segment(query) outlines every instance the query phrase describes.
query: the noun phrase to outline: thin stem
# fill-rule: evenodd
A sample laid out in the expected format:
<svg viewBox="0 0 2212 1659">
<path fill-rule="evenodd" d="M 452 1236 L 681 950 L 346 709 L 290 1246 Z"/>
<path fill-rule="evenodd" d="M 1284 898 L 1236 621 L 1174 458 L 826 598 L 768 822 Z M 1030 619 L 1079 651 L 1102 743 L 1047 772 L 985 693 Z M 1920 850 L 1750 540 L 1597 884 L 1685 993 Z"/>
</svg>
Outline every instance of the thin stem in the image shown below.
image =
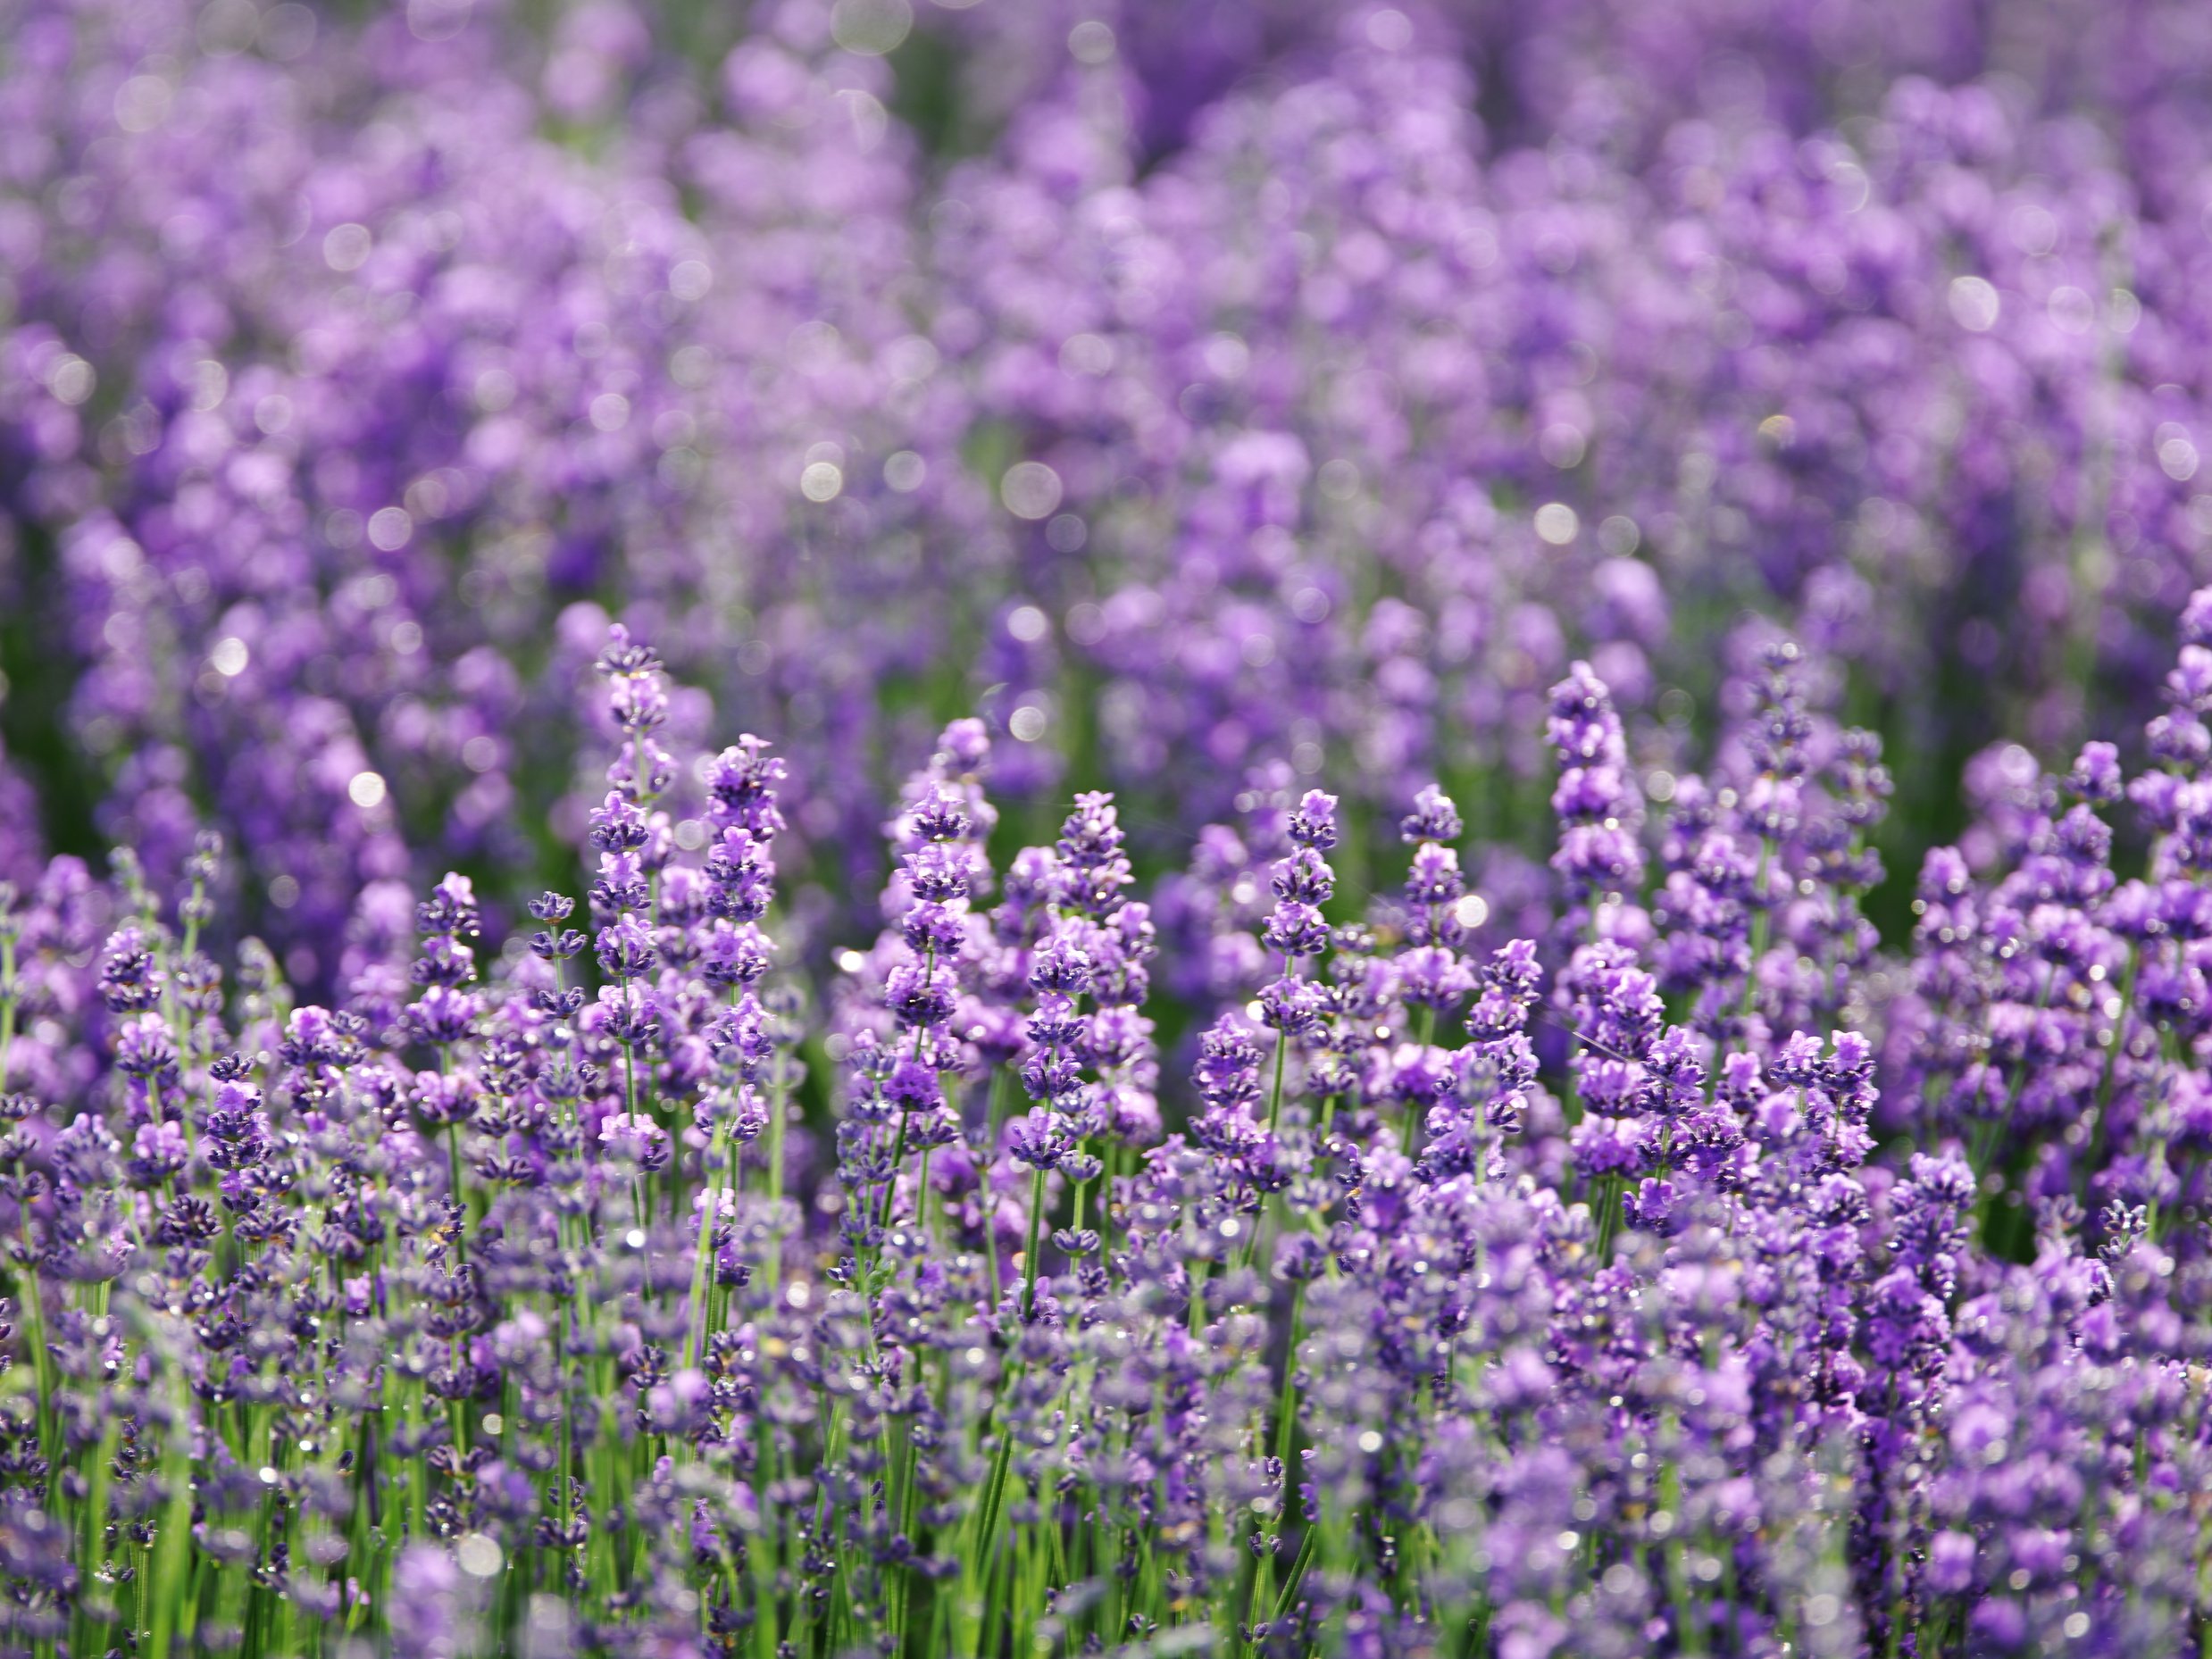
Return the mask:
<svg viewBox="0 0 2212 1659">
<path fill-rule="evenodd" d="M 5 1093 L 17 1020 L 17 992 L 15 940 L 10 930 L 13 924 L 10 919 L 0 915 L 0 1093 Z"/>
<path fill-rule="evenodd" d="M 1287 1055 L 1290 1038 L 1287 1031 L 1279 1031 L 1266 1128 L 1270 1135 L 1275 1134 L 1278 1127 L 1284 1091 Z"/>
<path fill-rule="evenodd" d="M 151 1659 L 168 1659 L 172 1641 L 180 1636 L 188 1643 L 196 1634 L 196 1620 L 189 1599 L 177 1595 L 174 1588 L 183 1584 L 189 1558 L 189 1532 L 193 1502 L 190 1472 L 190 1396 L 181 1368 L 173 1356 L 165 1356 L 170 1369 L 171 1419 L 163 1454 L 162 1479 L 165 1497 L 154 1542 L 151 1629 L 148 1651 Z"/>
<path fill-rule="evenodd" d="M 1023 1306 L 1024 1320 L 1032 1321 L 1036 1318 L 1036 1288 L 1039 1252 L 1039 1239 L 1046 1185 L 1046 1171 L 1040 1166 L 1034 1174 L 1027 1242 L 1023 1264 L 1024 1281 Z"/>
<path fill-rule="evenodd" d="M 717 1170 L 727 1146 L 727 1128 L 718 1122 L 704 1162 L 705 1186 L 699 1221 L 687 1321 L 685 1367 L 697 1365 L 706 1339 L 706 1292 L 714 1230 L 719 1216 L 721 1190 L 717 1184 Z"/>
<path fill-rule="evenodd" d="M 463 1168 L 459 1142 L 459 1123 L 455 1121 L 447 1123 L 447 1144 L 450 1178 L 453 1200 L 460 1213 L 456 1219 L 454 1246 L 456 1261 L 465 1261 L 464 1235 L 468 1205 L 463 1177 Z"/>
</svg>

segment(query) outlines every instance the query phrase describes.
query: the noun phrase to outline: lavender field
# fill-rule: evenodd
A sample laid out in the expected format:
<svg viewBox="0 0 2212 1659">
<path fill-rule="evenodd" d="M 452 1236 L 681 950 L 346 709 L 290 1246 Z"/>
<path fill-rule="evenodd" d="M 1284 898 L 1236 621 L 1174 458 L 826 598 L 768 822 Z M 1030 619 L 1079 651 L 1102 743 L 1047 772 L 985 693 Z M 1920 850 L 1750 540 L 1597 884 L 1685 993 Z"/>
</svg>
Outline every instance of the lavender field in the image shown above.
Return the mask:
<svg viewBox="0 0 2212 1659">
<path fill-rule="evenodd" d="M 0 0 L 0 1659 L 1799 1659 L 2212 1655 L 2212 9 L 2191 0 Z"/>
</svg>

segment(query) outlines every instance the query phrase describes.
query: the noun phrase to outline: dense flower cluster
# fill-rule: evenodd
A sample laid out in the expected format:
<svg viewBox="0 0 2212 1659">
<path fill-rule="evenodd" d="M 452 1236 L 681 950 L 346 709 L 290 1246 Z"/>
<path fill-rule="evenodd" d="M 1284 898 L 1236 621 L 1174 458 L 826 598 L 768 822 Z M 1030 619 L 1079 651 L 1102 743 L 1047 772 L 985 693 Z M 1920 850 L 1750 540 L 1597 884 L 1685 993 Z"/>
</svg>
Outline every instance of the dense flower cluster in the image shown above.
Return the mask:
<svg viewBox="0 0 2212 1659">
<path fill-rule="evenodd" d="M 2212 588 L 2211 24 L 2188 0 L 1869 0 L 1776 9 L 1706 0 L 758 0 L 759 4 L 0 0 L 0 1656 L 1139 1657 L 2171 1655 L 2212 1652 Z"/>
<path fill-rule="evenodd" d="M 166 887 L 211 823 L 227 836 L 221 900 L 325 996 L 348 971 L 338 941 L 364 890 L 463 869 L 501 928 L 514 924 L 587 819 L 606 721 L 580 725 L 565 688 L 614 619 L 649 635 L 702 693 L 670 708 L 671 732 L 696 741 L 710 708 L 785 743 L 791 940 L 816 962 L 864 907 L 880 797 L 944 719 L 976 711 L 999 742 L 999 796 L 1034 823 L 1066 777 L 1114 785 L 1144 865 L 1170 845 L 1148 824 L 1226 813 L 1256 763 L 1334 779 L 1363 818 L 1444 777 L 1492 840 L 1539 838 L 1543 691 L 1582 658 L 1610 686 L 1640 773 L 1699 765 L 1740 608 L 1777 617 L 1884 738 L 1907 805 L 1891 833 L 1909 863 L 1948 833 L 1957 770 L 2000 735 L 2064 748 L 2149 702 L 2170 618 L 2202 572 L 2212 510 L 2194 483 L 2206 436 L 2211 38 L 2191 6 L 1852 3 L 1767 16 L 1707 0 L 1505 8 L 1346 0 L 783 0 L 737 13 L 609 0 L 560 10 L 418 0 L 358 13 L 254 0 L 4 0 L 0 39 L 0 874 L 29 883 L 46 853 L 128 844 Z M 1992 746 L 1974 773 L 1983 793 L 2022 787 L 2024 749 Z M 1365 888 L 1394 879 L 1364 838 L 1340 862 Z"/>
<path fill-rule="evenodd" d="M 254 938 L 220 963 L 205 949 L 230 853 L 205 832 L 171 892 L 122 855 L 104 882 L 66 856 L 0 898 L 0 1201 L 12 1219 L 0 1460 L 0 1645 L 23 1652 L 730 1655 L 1248 1651 L 1258 1654 L 2181 1654 L 2212 1627 L 2204 1493 L 2212 1476 L 2212 1097 L 2202 1080 L 2212 804 L 2212 588 L 2203 591 L 2133 777 L 2099 743 L 1991 816 L 1991 869 L 1932 854 L 1911 948 L 1885 955 L 1856 911 L 1888 781 L 1870 738 L 1831 721 L 1783 640 L 1730 687 L 1740 721 L 1708 775 L 1681 777 L 1664 820 L 1647 813 L 1607 684 L 1580 662 L 1551 692 L 1561 905 L 1540 938 L 1501 938 L 1460 870 L 1463 814 L 1433 784 L 1406 802 L 1404 886 L 1351 903 L 1332 868 L 1348 825 L 1334 796 L 1256 791 L 1248 825 L 1202 839 L 1179 900 L 1206 889 L 1229 845 L 1268 847 L 1273 905 L 1231 901 L 1206 925 L 1247 930 L 1246 988 L 1181 1049 L 1189 1085 L 1167 1088 L 1150 987 L 1163 946 L 1110 795 L 1080 795 L 1056 838 L 998 861 L 992 738 L 975 719 L 950 724 L 883 829 L 895 863 L 874 946 L 843 951 L 818 1012 L 777 932 L 787 765 L 754 736 L 709 756 L 664 746 L 676 704 L 658 654 L 614 627 L 597 662 L 615 745 L 579 853 L 582 896 L 548 891 L 491 958 L 474 884 L 455 873 L 354 934 L 339 996 L 307 1000 Z M 666 797 L 695 787 L 704 833 L 684 844 Z M 2148 835 L 2147 852 L 2115 871 L 2115 821 Z"/>
</svg>

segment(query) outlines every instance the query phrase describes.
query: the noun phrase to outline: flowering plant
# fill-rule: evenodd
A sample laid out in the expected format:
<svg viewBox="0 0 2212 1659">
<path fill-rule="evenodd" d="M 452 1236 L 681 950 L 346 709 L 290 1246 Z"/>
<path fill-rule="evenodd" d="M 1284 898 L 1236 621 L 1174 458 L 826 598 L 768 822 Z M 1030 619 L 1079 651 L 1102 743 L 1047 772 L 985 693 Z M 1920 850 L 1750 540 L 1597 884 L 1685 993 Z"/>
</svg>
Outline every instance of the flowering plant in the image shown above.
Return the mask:
<svg viewBox="0 0 2212 1659">
<path fill-rule="evenodd" d="M 2212 1652 L 2212 603 L 2207 427 L 2212 35 L 2181 0 L 1474 5 L 1467 0 L 762 0 L 762 4 L 0 0 L 0 1656 L 1058 1656 L 2166 1655 Z"/>
<path fill-rule="evenodd" d="M 1495 941 L 1459 871 L 1460 813 L 1432 786 L 1408 804 L 1405 888 L 1340 921 L 1340 803 L 1320 790 L 1266 805 L 1273 907 L 1256 926 L 1260 983 L 1197 1036 L 1184 1126 L 1171 1130 L 1149 987 L 1162 945 L 1109 795 L 1080 796 L 1058 838 L 995 865 L 989 736 L 955 721 L 886 829 L 897 858 L 876 945 L 848 953 L 818 1011 L 774 942 L 784 763 L 757 738 L 683 764 L 661 742 L 671 699 L 658 656 L 617 628 L 599 661 L 614 733 L 584 903 L 552 892 L 491 964 L 472 883 L 450 874 L 414 909 L 413 946 L 371 930 L 335 1004 L 302 999 L 251 939 L 227 971 L 201 946 L 225 853 L 206 836 L 172 905 L 125 859 L 104 888 L 65 858 L 0 907 L 0 1063 L 7 1076 L 11 1365 L 0 1406 L 0 1630 L 38 1651 L 253 1652 L 1022 1653 L 1039 1647 L 1741 1653 L 2046 1650 L 2096 1634 L 2119 1651 L 2176 1651 L 2202 1624 L 2206 1246 L 2199 817 L 2212 694 L 2212 589 L 2193 601 L 2149 768 L 2126 782 L 2103 744 L 2023 805 L 1999 873 L 1932 855 L 1912 950 L 1885 959 L 1857 911 L 1888 785 L 1874 741 L 1809 710 L 1794 646 L 1765 654 L 1728 763 L 1649 818 L 1606 685 L 1580 663 L 1550 697 L 1563 909 L 1541 938 Z M 2125 796 L 2152 837 L 2141 877 L 2116 879 L 2106 813 Z M 699 780 L 705 834 L 687 855 L 660 800 L 681 774 Z"/>
</svg>

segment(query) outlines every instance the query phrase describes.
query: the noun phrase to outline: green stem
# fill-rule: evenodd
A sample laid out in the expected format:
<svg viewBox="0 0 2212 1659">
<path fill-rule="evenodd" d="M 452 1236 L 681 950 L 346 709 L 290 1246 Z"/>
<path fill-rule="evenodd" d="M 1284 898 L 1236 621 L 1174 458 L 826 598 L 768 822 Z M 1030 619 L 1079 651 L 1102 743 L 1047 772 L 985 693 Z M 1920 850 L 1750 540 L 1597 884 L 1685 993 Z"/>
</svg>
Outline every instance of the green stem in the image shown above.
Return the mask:
<svg viewBox="0 0 2212 1659">
<path fill-rule="evenodd" d="M 1280 1031 L 1278 1037 L 1267 1121 L 1267 1130 L 1271 1136 L 1277 1131 L 1284 1090 L 1286 1065 L 1290 1038 L 1287 1031 Z"/>
<path fill-rule="evenodd" d="M 1598 1247 L 1600 1263 L 1610 1263 L 1618 1228 L 1621 1180 L 1616 1172 L 1608 1172 L 1598 1179 L 1597 1201 L 1599 1207 Z"/>
<path fill-rule="evenodd" d="M 1033 1176 L 1031 1203 L 1023 1265 L 1024 1281 L 1023 1305 L 1024 1318 L 1032 1321 L 1036 1315 L 1035 1287 L 1038 1276 L 1040 1230 L 1046 1185 L 1046 1171 L 1040 1166 Z"/>
<path fill-rule="evenodd" d="M 924 1148 L 918 1169 L 916 1210 L 916 1232 L 925 1246 L 934 1246 L 931 1205 L 930 1165 L 932 1148 Z"/>
<path fill-rule="evenodd" d="M 1295 1604 L 1295 1598 L 1315 1555 L 1322 1528 L 1317 1524 L 1309 1522 L 1306 1525 L 1299 1549 L 1275 1602 L 1273 1618 L 1279 1620 L 1285 1616 Z"/>
<path fill-rule="evenodd" d="M 780 1053 L 775 1055 L 765 1156 L 770 1236 L 766 1246 L 765 1277 L 772 1302 L 780 1292 L 783 1243 L 778 1222 L 783 1199 L 785 1138 L 788 1106 L 787 1056 Z"/>
<path fill-rule="evenodd" d="M 21 1296 L 38 1393 L 36 1415 L 42 1454 L 46 1460 L 51 1480 L 58 1453 L 58 1430 L 54 1419 L 55 1385 L 46 1333 L 38 1256 L 31 1239 L 28 1201 L 18 1198 L 19 1232 L 25 1257 Z"/>
<path fill-rule="evenodd" d="M 17 996 L 14 938 L 7 930 L 13 924 L 8 918 L 0 915 L 0 1093 L 5 1093 L 17 1019 Z"/>
<path fill-rule="evenodd" d="M 1306 1283 L 1303 1280 L 1293 1282 L 1283 1376 L 1278 1402 L 1274 1458 L 1281 1473 L 1273 1534 L 1255 1571 L 1244 1622 L 1255 1626 L 1267 1609 L 1275 1555 L 1298 1500 L 1298 1484 L 1292 1462 L 1298 1427 L 1298 1369 Z"/>
<path fill-rule="evenodd" d="M 995 1622 L 996 1592 L 995 1558 L 1005 1491 L 1009 1480 L 1013 1445 L 1012 1426 L 1001 1422 L 999 1445 L 985 1494 L 985 1503 L 980 1520 L 975 1564 L 981 1576 L 983 1593 L 982 1618 L 977 1632 L 975 1653 L 978 1659 L 985 1659 Z"/>
<path fill-rule="evenodd" d="M 457 1261 L 466 1261 L 463 1237 L 468 1210 L 468 1202 L 463 1178 L 463 1167 L 459 1144 L 459 1126 L 457 1121 L 447 1123 L 447 1138 L 450 1177 L 453 1199 L 459 1211 L 455 1238 L 455 1253 Z"/>
<path fill-rule="evenodd" d="M 685 1363 L 687 1369 L 698 1363 L 706 1338 L 706 1292 L 714 1230 L 718 1218 L 721 1190 L 717 1184 L 717 1168 L 726 1147 L 726 1127 L 717 1123 L 704 1163 L 705 1179 L 688 1313 Z"/>
<path fill-rule="evenodd" d="M 196 1634 L 195 1611 L 188 1597 L 176 1592 L 183 1585 L 189 1561 L 189 1530 L 192 1510 L 190 1468 L 190 1397 L 180 1366 L 174 1355 L 165 1356 L 170 1366 L 172 1421 L 163 1449 L 162 1467 L 164 1504 L 154 1542 L 151 1630 L 148 1651 L 151 1659 L 169 1659 L 172 1641 L 180 1636 L 188 1642 Z"/>
<path fill-rule="evenodd" d="M 912 1113 L 902 1108 L 893 1158 L 874 1226 L 880 1231 L 888 1227 L 894 1200 L 898 1172 L 906 1155 Z M 927 988 L 933 976 L 935 947 L 933 943 L 926 947 L 923 958 L 922 988 Z M 918 1059 L 922 1051 L 922 1030 L 918 1026 L 914 1031 L 910 1058 Z M 871 1249 L 869 1264 L 872 1269 L 881 1252 L 879 1246 Z"/>
</svg>

